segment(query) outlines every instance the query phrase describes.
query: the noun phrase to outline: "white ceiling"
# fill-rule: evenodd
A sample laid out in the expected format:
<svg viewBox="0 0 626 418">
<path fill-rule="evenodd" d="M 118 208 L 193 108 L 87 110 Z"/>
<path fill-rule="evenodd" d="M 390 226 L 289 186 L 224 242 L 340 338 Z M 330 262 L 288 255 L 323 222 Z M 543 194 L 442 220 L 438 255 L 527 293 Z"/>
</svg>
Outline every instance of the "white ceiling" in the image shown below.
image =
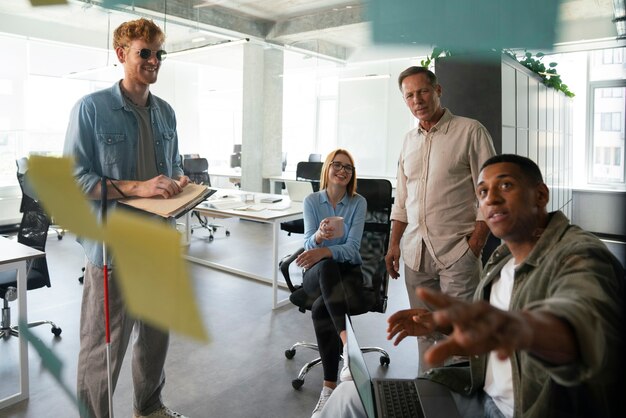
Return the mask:
<svg viewBox="0 0 626 418">
<path fill-rule="evenodd" d="M 420 56 L 430 52 L 432 45 L 402 47 L 374 46 L 371 41 L 371 26 L 367 18 L 367 0 L 112 0 L 69 0 L 66 5 L 33 7 L 29 0 L 1 0 L 0 5 L 0 31 L 24 36 L 105 48 L 110 47 L 110 34 L 117 25 L 139 15 L 153 18 L 166 31 L 168 52 L 244 38 L 275 45 L 292 47 L 350 62 L 387 59 L 396 56 Z M 613 0 L 561 0 L 557 25 L 557 43 L 575 43 L 615 38 L 616 34 L 613 18 Z M 205 37 L 203 41 L 198 42 L 198 37 Z"/>
</svg>

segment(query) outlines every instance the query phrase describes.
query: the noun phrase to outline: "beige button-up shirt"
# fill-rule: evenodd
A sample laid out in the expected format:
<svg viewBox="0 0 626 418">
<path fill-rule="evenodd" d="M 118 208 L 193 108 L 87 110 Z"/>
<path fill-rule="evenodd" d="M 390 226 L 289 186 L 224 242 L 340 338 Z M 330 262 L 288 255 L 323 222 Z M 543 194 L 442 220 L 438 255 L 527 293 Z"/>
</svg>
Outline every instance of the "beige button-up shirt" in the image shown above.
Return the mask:
<svg viewBox="0 0 626 418">
<path fill-rule="evenodd" d="M 457 261 L 469 248 L 467 237 L 473 232 L 476 220 L 483 220 L 477 209 L 475 188 L 481 164 L 496 153 L 492 140 L 486 128 L 476 120 L 453 115 L 447 108 L 438 123 L 427 132 L 420 127 L 410 131 L 406 134 L 399 160 L 395 201 L 392 210 L 391 219 L 407 223 L 401 242 L 402 255 L 405 265 L 414 270 L 419 270 L 423 241 L 439 267 L 447 268 Z"/>
</svg>

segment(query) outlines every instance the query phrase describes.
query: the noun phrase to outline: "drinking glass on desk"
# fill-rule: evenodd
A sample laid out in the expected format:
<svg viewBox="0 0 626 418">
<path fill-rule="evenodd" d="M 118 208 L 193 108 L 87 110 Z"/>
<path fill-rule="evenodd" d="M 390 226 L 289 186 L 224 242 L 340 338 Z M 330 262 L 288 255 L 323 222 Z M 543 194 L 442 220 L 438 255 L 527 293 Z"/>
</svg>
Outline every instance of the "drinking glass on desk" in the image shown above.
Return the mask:
<svg viewBox="0 0 626 418">
<path fill-rule="evenodd" d="M 242 195 L 241 193 L 241 198 L 242 202 L 249 203 L 254 203 L 255 201 L 255 195 L 252 193 L 243 193 Z"/>
</svg>

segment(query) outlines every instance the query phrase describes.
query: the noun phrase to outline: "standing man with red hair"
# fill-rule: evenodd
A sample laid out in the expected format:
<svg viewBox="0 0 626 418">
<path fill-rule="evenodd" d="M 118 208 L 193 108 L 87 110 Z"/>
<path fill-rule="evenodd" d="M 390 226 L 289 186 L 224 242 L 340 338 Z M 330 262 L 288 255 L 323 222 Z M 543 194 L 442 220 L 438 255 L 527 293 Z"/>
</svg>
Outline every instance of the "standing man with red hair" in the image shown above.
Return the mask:
<svg viewBox="0 0 626 418">
<path fill-rule="evenodd" d="M 190 180 L 183 173 L 179 154 L 175 113 L 168 103 L 150 93 L 149 86 L 156 82 L 159 70 L 166 53 L 161 49 L 166 36 L 154 22 L 143 18 L 121 24 L 114 32 L 113 44 L 118 59 L 124 68 L 124 78 L 111 87 L 83 97 L 72 110 L 66 136 L 64 153 L 73 156 L 75 163 L 75 174 L 78 184 L 92 200 L 95 212 L 101 213 L 100 201 L 102 177 L 107 179 L 107 206 L 114 207 L 117 199 L 132 196 L 147 197 L 160 196 L 168 198 L 181 192 Z M 131 316 L 127 310 L 120 292 L 114 260 L 107 254 L 106 266 L 110 268 L 108 279 L 110 309 L 112 386 L 115 387 L 128 343 L 133 333 L 132 373 L 134 393 L 134 418 L 148 417 L 155 418 L 184 417 L 163 405 L 161 395 L 165 381 L 164 366 L 169 343 L 169 333 Z M 93 418 L 109 417 L 105 329 L 105 322 L 103 316 L 104 280 L 102 243 L 80 238 L 88 260 L 85 270 L 80 329 L 80 347 L 77 377 L 77 394 Z"/>
</svg>

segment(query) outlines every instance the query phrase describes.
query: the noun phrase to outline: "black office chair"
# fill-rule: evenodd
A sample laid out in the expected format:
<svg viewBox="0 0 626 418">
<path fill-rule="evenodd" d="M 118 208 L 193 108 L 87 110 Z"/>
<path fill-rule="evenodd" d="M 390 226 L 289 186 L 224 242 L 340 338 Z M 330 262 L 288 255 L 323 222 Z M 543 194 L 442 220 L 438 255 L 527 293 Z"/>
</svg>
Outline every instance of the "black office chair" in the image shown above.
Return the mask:
<svg viewBox="0 0 626 418">
<path fill-rule="evenodd" d="M 183 161 L 183 168 L 184 174 L 188 176 L 193 183 L 211 186 L 210 179 L 208 172 L 208 162 L 206 158 L 185 158 Z M 194 229 L 202 228 L 207 230 L 209 233 L 208 241 L 214 241 L 214 234 L 218 228 L 224 228 L 226 236 L 230 236 L 230 231 L 223 225 L 209 222 L 206 216 L 202 216 L 198 211 L 192 211 L 191 216 L 195 216 L 200 224 L 191 226 L 191 233 L 193 234 Z"/>
<path fill-rule="evenodd" d="M 383 179 L 358 179 L 357 184 L 357 192 L 366 198 L 368 205 L 363 235 L 361 242 L 360 253 L 363 260 L 362 271 L 366 284 L 363 304 L 350 312 L 350 316 L 363 314 L 370 311 L 384 313 L 387 307 L 387 296 L 389 276 L 386 271 L 385 256 L 388 245 L 391 223 L 390 219 L 392 196 L 392 187 L 390 181 Z M 295 286 L 290 277 L 289 266 L 304 249 L 300 249 L 295 253 L 287 256 L 280 262 L 279 267 L 291 292 L 290 300 L 303 313 L 310 309 L 314 301 L 306 293 L 300 284 Z M 298 389 L 303 385 L 305 377 L 309 370 L 322 361 L 319 357 L 303 365 L 296 379 L 292 380 L 293 389 Z M 297 347 L 302 347 L 317 350 L 317 344 L 305 342 L 298 342 L 285 351 L 286 358 L 291 359 L 295 356 Z M 377 352 L 381 354 L 380 365 L 387 365 L 391 362 L 388 353 L 380 347 L 361 347 L 362 352 Z"/>
<path fill-rule="evenodd" d="M 37 201 L 30 195 L 23 192 L 21 207 L 22 217 L 17 237 L 19 243 L 26 245 L 41 251 L 45 251 L 46 242 L 50 225 L 50 220 Z M 2 316 L 0 332 L 0 337 L 19 336 L 19 325 L 11 326 L 11 316 L 9 303 L 17 298 L 17 271 L 2 271 L 0 275 L 0 296 L 3 300 Z M 29 262 L 27 268 L 27 291 L 51 286 L 46 257 L 41 257 Z M 58 336 L 63 332 L 53 321 L 41 320 L 27 323 L 29 328 L 45 324 L 50 324 L 53 335 Z M 20 166 L 18 163 L 18 180 L 23 191 L 28 191 L 29 187 L 26 182 L 25 173 L 20 171 Z"/>
<path fill-rule="evenodd" d="M 312 183 L 314 191 L 318 191 L 320 186 L 321 171 L 324 163 L 318 162 L 298 162 L 296 170 L 296 180 L 301 181 L 308 181 Z M 297 219 L 295 220 L 281 223 L 280 228 L 288 233 L 289 237 L 293 233 L 304 234 L 304 226 L 303 219 Z"/>
<path fill-rule="evenodd" d="M 20 175 L 24 176 L 24 175 L 28 169 L 28 158 L 24 157 L 16 160 L 17 169 L 18 177 L 18 181 Z M 19 184 L 23 195 L 35 196 L 34 192 L 27 180 L 22 180 Z M 55 232 L 59 241 L 65 236 L 65 230 L 61 227 L 59 225 L 53 224 L 52 219 L 50 224 L 49 229 Z M 24 205 L 29 203 L 22 199 L 20 207 L 20 213 L 24 213 Z"/>
</svg>

